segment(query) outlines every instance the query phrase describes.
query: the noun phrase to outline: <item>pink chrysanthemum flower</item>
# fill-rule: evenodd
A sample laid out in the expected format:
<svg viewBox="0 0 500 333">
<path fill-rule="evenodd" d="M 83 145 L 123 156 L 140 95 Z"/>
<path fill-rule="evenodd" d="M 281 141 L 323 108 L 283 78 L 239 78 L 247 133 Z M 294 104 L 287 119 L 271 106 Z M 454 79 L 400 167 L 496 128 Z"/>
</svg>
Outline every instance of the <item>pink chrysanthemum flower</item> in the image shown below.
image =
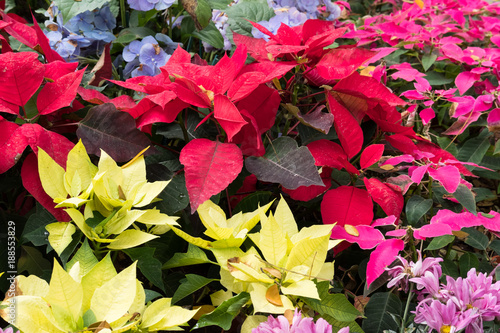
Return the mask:
<svg viewBox="0 0 500 333">
<path fill-rule="evenodd" d="M 390 288 L 397 285 L 406 292 L 408 292 L 408 282 L 410 278 L 414 278 L 424 276 L 426 272 L 430 272 L 439 279 L 442 273 L 441 267 L 439 263 L 444 259 L 440 258 L 436 258 L 430 257 L 422 260 L 421 252 L 418 250 L 418 260 L 414 264 L 413 260 L 409 262 L 401 256 L 396 257 L 401 263 L 401 265 L 397 265 L 391 268 L 386 268 L 389 274 L 392 278 L 387 286 Z M 417 289 L 421 289 L 424 287 L 417 284 Z"/>
<path fill-rule="evenodd" d="M 14 332 L 13 328 L 11 327 L 9 327 L 5 329 L 1 329 L 0 327 L 0 333 L 14 333 Z M 15 332 L 16 333 L 20 333 L 19 329 L 18 331 Z"/>
<path fill-rule="evenodd" d="M 332 333 L 332 326 L 325 320 L 320 317 L 315 324 L 312 318 L 302 318 L 300 311 L 296 309 L 291 322 L 283 315 L 281 315 L 275 318 L 273 316 L 269 316 L 267 321 L 262 323 L 256 328 L 252 329 L 252 333 Z M 340 330 L 339 333 L 346 333 L 350 332 L 348 327 Z"/>
<path fill-rule="evenodd" d="M 458 309 L 451 299 L 444 303 L 438 300 L 428 299 L 419 303 L 416 310 L 415 322 L 426 324 L 429 328 L 429 333 L 434 329 L 438 332 L 443 333 L 455 333 L 465 328 L 478 317 L 477 311 L 475 309 L 471 309 L 464 312 L 457 311 Z"/>
</svg>

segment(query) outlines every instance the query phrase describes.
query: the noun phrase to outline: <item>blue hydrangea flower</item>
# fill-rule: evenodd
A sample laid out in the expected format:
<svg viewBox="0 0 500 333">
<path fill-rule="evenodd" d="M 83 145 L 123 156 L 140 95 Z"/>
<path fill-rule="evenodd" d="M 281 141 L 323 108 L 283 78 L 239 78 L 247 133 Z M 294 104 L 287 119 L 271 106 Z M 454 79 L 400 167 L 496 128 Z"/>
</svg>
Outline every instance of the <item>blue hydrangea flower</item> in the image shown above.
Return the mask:
<svg viewBox="0 0 500 333">
<path fill-rule="evenodd" d="M 124 76 L 127 77 L 131 76 L 133 77 L 143 75 L 156 75 L 161 72 L 159 68 L 165 65 L 168 60 L 179 44 L 174 42 L 166 35 L 158 33 L 154 36 L 148 36 L 139 41 L 134 41 L 125 47 L 122 53 L 123 60 L 127 62 L 124 71 Z M 159 42 L 162 42 L 161 47 Z"/>
<path fill-rule="evenodd" d="M 319 0 L 297 0 L 297 4 L 296 8 L 301 11 L 310 13 L 312 15 L 316 14 L 317 10 L 317 7 L 320 5 Z"/>
<path fill-rule="evenodd" d="M 66 27 L 73 32 L 76 33 L 91 31 L 94 27 L 92 23 L 93 23 L 95 17 L 93 12 L 87 11 L 85 12 L 77 15 L 72 18 L 67 22 Z"/>
<path fill-rule="evenodd" d="M 112 31 L 116 26 L 116 19 L 111 12 L 110 7 L 106 6 L 100 9 L 94 20 L 94 24 L 97 29 L 107 31 Z"/>
<path fill-rule="evenodd" d="M 170 7 L 175 1 L 176 0 L 127 0 L 128 4 L 129 4 L 130 8 L 141 11 L 148 11 L 153 9 L 160 10 L 164 10 Z"/>
</svg>

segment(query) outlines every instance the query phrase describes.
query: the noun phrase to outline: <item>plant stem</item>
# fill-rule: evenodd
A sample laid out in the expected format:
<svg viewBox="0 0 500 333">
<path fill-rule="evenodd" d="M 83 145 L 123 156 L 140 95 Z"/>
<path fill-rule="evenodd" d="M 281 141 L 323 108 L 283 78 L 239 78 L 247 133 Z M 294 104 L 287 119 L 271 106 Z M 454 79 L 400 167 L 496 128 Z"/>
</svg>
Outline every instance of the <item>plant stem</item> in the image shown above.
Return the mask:
<svg viewBox="0 0 500 333">
<path fill-rule="evenodd" d="M 120 0 L 120 13 L 122 25 L 123 28 L 127 28 L 126 15 L 125 0 Z"/>
<path fill-rule="evenodd" d="M 409 308 L 410 303 L 413 296 L 413 287 L 414 287 L 413 283 L 410 283 L 410 287 L 407 301 L 405 307 L 404 313 L 403 315 L 401 328 L 400 333 L 404 333 L 405 332 L 406 320 Z"/>
</svg>

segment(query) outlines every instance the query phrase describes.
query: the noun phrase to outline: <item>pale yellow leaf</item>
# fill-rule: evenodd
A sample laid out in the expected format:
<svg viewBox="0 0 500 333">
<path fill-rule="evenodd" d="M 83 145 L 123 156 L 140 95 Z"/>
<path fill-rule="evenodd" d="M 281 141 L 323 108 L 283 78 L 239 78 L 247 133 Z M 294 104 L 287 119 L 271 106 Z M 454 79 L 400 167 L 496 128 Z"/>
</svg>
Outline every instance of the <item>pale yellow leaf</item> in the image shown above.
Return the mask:
<svg viewBox="0 0 500 333">
<path fill-rule="evenodd" d="M 220 290 L 216 292 L 211 294 L 210 297 L 213 305 L 217 307 L 218 306 L 222 304 L 225 301 L 233 297 L 233 293 L 231 291 L 227 290 L 228 291 Z"/>
<path fill-rule="evenodd" d="M 123 191 L 128 197 L 133 191 L 133 189 L 136 184 L 145 184 L 147 180 L 146 175 L 146 167 L 144 159 L 144 156 L 140 156 L 134 160 L 131 164 L 128 164 L 124 167 L 122 167 L 123 174 L 123 178 L 120 184 Z"/>
<path fill-rule="evenodd" d="M 280 295 L 281 302 L 283 303 L 283 306 L 277 306 L 270 303 L 266 298 L 266 294 L 268 286 L 263 284 L 255 283 L 251 283 L 251 289 L 250 294 L 253 306 L 254 306 L 254 313 L 264 313 L 283 314 L 287 308 L 292 310 L 295 308 L 294 306 L 288 297 L 284 295 Z"/>
<path fill-rule="evenodd" d="M 175 216 L 169 216 L 166 214 L 161 213 L 159 210 L 155 209 L 149 209 L 144 211 L 146 212 L 138 218 L 137 221 L 143 223 L 153 225 L 170 225 L 179 226 L 179 224 L 175 221 L 179 219 L 179 217 Z"/>
<path fill-rule="evenodd" d="M 274 283 L 274 279 L 269 278 L 267 275 L 252 267 L 245 263 L 241 262 L 236 262 L 234 263 L 228 263 L 228 267 L 229 266 L 234 268 L 234 270 L 229 269 L 232 276 L 239 280 L 247 282 L 258 282 L 265 283 L 269 284 Z"/>
<path fill-rule="evenodd" d="M 145 243 L 151 240 L 159 237 L 160 236 L 150 234 L 139 230 L 134 229 L 130 229 L 124 231 L 117 236 L 112 243 L 108 245 L 108 248 L 113 250 L 126 249 L 134 247 Z"/>
<path fill-rule="evenodd" d="M 80 140 L 68 154 L 66 166 L 66 172 L 65 179 L 68 184 L 73 184 L 74 180 L 73 178 L 77 173 L 80 185 L 80 190 L 77 194 L 71 196 L 76 196 L 83 190 L 87 189 L 90 185 L 94 176 L 97 172 L 97 167 L 93 165 L 88 155 L 84 146 Z"/>
<path fill-rule="evenodd" d="M 287 241 L 284 233 L 281 227 L 277 222 L 274 217 L 271 213 L 267 219 L 261 221 L 262 229 L 261 227 L 260 234 L 259 249 L 261 250 L 266 261 L 274 265 L 280 265 L 282 260 L 286 257 L 287 251 Z"/>
<path fill-rule="evenodd" d="M 159 322 L 166 314 L 171 304 L 171 298 L 162 298 L 155 301 L 146 308 L 143 315 L 140 327 L 145 328 L 149 327 Z"/>
<path fill-rule="evenodd" d="M 183 231 L 175 227 L 172 227 L 173 232 L 188 242 L 204 249 L 209 249 L 210 247 L 210 242 L 202 239 L 203 238 L 195 237 L 191 236 Z"/>
<path fill-rule="evenodd" d="M 22 293 L 24 295 L 44 297 L 48 294 L 49 290 L 49 284 L 44 280 L 34 275 L 30 275 L 27 277 L 20 275 L 16 277 L 17 283 L 17 287 Z"/>
<path fill-rule="evenodd" d="M 211 201 L 208 200 L 198 207 L 197 211 L 202 222 L 207 229 L 204 233 L 208 236 L 216 240 L 222 240 L 230 237 L 233 233 L 233 228 L 227 228 L 226 216 L 223 210 L 218 206 Z"/>
<path fill-rule="evenodd" d="M 27 296 L 23 295 L 14 297 L 12 300 L 16 305 L 16 327 L 23 332 L 28 333 L 28 332 L 45 333 L 65 333 L 67 332 L 60 327 L 56 321 L 49 306 L 45 300 L 36 296 Z M 7 321 L 9 319 L 6 312 L 2 311 L 2 318 Z M 2 305 L 8 306 L 7 302 L 3 302 Z"/>
<path fill-rule="evenodd" d="M 48 240 L 50 244 L 54 249 L 59 256 L 64 250 L 72 241 L 72 236 L 76 231 L 76 227 L 72 223 L 68 222 L 57 222 L 46 225 L 45 229 L 49 232 Z"/>
<path fill-rule="evenodd" d="M 79 198 L 81 197 L 72 197 L 64 200 L 53 200 L 58 204 L 54 207 L 57 208 L 62 208 L 60 207 L 69 208 L 78 208 L 89 201 L 90 200 Z"/>
<path fill-rule="evenodd" d="M 320 299 L 319 296 L 316 285 L 312 280 L 304 279 L 299 281 L 292 283 L 286 287 L 282 286 L 281 290 L 283 294 L 288 295 L 301 296 L 316 299 Z"/>
<path fill-rule="evenodd" d="M 147 183 L 143 185 L 137 193 L 134 202 L 134 207 L 143 207 L 151 203 L 163 190 L 167 186 L 170 181 L 157 181 L 153 183 Z"/>
<path fill-rule="evenodd" d="M 150 332 L 154 331 L 165 330 L 174 330 L 177 326 L 182 325 L 189 321 L 195 315 L 198 310 L 188 310 L 178 306 L 173 306 L 168 308 L 166 313 L 164 317 L 160 321 L 153 325 L 148 328 Z"/>
<path fill-rule="evenodd" d="M 104 233 L 107 235 L 116 234 L 120 234 L 135 222 L 139 218 L 147 212 L 143 210 L 130 210 L 128 206 L 124 206 L 104 225 Z"/>
<path fill-rule="evenodd" d="M 281 195 L 281 198 L 276 209 L 274 217 L 283 230 L 290 238 L 298 232 L 298 228 L 295 220 L 293 214 L 290 209 L 283 197 Z"/>
<path fill-rule="evenodd" d="M 136 279 L 136 294 L 133 302 L 131 306 L 128 311 L 128 313 L 132 315 L 135 313 L 143 314 L 145 307 L 145 301 L 146 297 L 144 289 L 141 282 L 140 281 Z"/>
<path fill-rule="evenodd" d="M 108 254 L 87 273 L 87 274 L 83 276 L 81 282 L 83 290 L 84 296 L 83 302 L 82 313 L 84 313 L 90 309 L 90 303 L 95 290 L 100 287 L 107 282 L 117 275 L 116 271 L 111 260 L 109 251 Z"/>
<path fill-rule="evenodd" d="M 49 291 L 45 299 L 51 306 L 58 306 L 68 311 L 71 315 L 75 324 L 82 313 L 81 313 L 83 298 L 83 290 L 81 284 L 75 281 L 59 264 L 55 259 L 54 261 L 54 266 L 49 286 Z"/>
<path fill-rule="evenodd" d="M 95 290 L 91 300 L 91 309 L 94 313 L 97 321 L 103 321 L 112 322 L 125 315 L 133 303 L 136 292 L 136 261 L 133 264 Z"/>
<path fill-rule="evenodd" d="M 309 239 L 303 239 L 296 244 L 290 253 L 285 268 L 289 270 L 294 270 L 294 267 L 299 266 L 304 266 L 309 267 L 308 275 L 314 276 L 319 273 L 323 264 L 325 261 L 328 249 L 328 244 L 329 236 L 322 236 L 324 237 Z"/>
<path fill-rule="evenodd" d="M 92 235 L 91 228 L 86 224 L 85 219 L 81 212 L 73 208 L 70 208 L 65 210 L 78 227 L 85 235 L 87 238 L 92 239 L 95 237 Z"/>
<path fill-rule="evenodd" d="M 58 164 L 44 151 L 40 148 L 38 148 L 38 168 L 41 182 L 45 192 L 53 199 L 60 198 L 65 198 L 69 195 L 64 186 L 64 178 L 65 170 Z"/>
<path fill-rule="evenodd" d="M 301 229 L 299 233 L 296 234 L 291 237 L 291 241 L 295 244 L 296 244 L 301 240 L 308 238 L 314 239 L 315 238 L 323 237 L 325 236 L 330 237 L 334 224 L 327 224 L 325 225 L 314 225 L 310 227 L 306 227 Z"/>
<path fill-rule="evenodd" d="M 241 327 L 241 333 L 252 333 L 253 329 L 259 326 L 259 324 L 268 320 L 268 316 L 258 315 L 250 315 L 252 316 L 247 316 L 242 326 Z"/>
</svg>

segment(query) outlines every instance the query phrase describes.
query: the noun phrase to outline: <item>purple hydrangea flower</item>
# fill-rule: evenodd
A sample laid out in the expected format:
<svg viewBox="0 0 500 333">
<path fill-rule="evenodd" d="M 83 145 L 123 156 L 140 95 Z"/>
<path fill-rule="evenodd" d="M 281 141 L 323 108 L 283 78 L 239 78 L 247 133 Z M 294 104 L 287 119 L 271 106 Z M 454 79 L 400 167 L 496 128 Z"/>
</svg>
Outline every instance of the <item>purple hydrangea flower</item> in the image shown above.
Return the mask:
<svg viewBox="0 0 500 333">
<path fill-rule="evenodd" d="M 296 308 L 291 324 L 285 316 L 281 315 L 275 318 L 273 316 L 269 316 L 267 321 L 262 323 L 256 328 L 252 329 L 252 333 L 332 333 L 332 326 L 325 320 L 320 317 L 315 324 L 312 318 L 302 318 L 300 311 Z M 348 333 L 349 329 L 344 328 L 338 332 L 344 333 Z"/>
</svg>

